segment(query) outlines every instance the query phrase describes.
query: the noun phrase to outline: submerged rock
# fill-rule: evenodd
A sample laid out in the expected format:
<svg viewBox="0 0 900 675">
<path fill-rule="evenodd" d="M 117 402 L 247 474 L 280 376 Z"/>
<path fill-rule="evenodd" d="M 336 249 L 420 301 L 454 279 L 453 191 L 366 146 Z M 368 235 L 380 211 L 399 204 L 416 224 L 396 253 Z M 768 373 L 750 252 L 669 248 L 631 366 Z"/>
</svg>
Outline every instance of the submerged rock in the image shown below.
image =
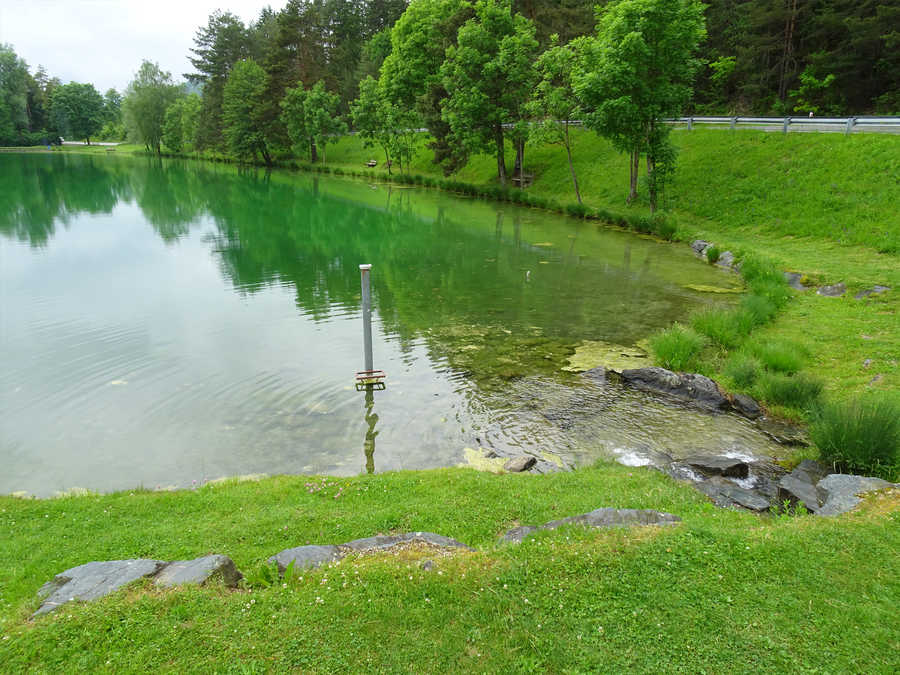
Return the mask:
<svg viewBox="0 0 900 675">
<path fill-rule="evenodd" d="M 499 538 L 501 542 L 510 543 L 520 543 L 530 534 L 539 530 L 551 530 L 567 524 L 578 524 L 595 528 L 627 527 L 652 525 L 669 526 L 681 522 L 681 518 L 672 514 L 651 510 L 600 508 L 593 511 L 583 514 L 552 521 L 540 526 L 523 526 L 511 529 Z"/>
<path fill-rule="evenodd" d="M 720 390 L 714 381 L 700 374 L 686 373 L 677 373 L 658 367 L 647 367 L 638 369 L 622 370 L 621 375 L 624 382 L 641 390 L 662 394 L 709 409 L 718 410 L 728 410 L 731 406 L 730 402 Z"/>
<path fill-rule="evenodd" d="M 842 282 L 837 284 L 822 286 L 817 289 L 817 295 L 825 297 L 842 297 L 846 292 L 846 285 Z"/>
<path fill-rule="evenodd" d="M 568 365 L 561 369 L 570 372 L 578 372 L 589 371 L 598 367 L 602 367 L 618 371 L 629 368 L 639 368 L 650 363 L 649 355 L 647 351 L 637 346 L 627 346 L 601 341 L 585 341 L 575 348 L 575 352 L 568 360 Z"/>
<path fill-rule="evenodd" d="M 719 257 L 717 261 L 716 260 L 716 265 L 723 268 L 730 268 L 734 265 L 735 259 L 734 254 L 730 251 L 724 251 Z"/>
<path fill-rule="evenodd" d="M 763 413 L 762 409 L 755 399 L 747 395 L 738 393 L 731 396 L 731 403 L 734 410 L 745 417 L 754 420 L 760 417 Z"/>
<path fill-rule="evenodd" d="M 756 424 L 758 428 L 778 443 L 782 445 L 791 446 L 805 446 L 809 444 L 806 432 L 799 426 L 778 420 L 770 419 L 766 417 L 762 417 L 756 420 Z"/>
<path fill-rule="evenodd" d="M 154 575 L 168 563 L 164 561 L 145 559 L 128 559 L 115 561 L 91 562 L 66 570 L 55 577 L 38 591 L 39 596 L 46 598 L 33 616 L 38 616 L 53 611 L 66 602 L 76 600 L 91 601 L 107 595 L 136 580 Z"/>
<path fill-rule="evenodd" d="M 802 291 L 808 290 L 808 287 L 801 282 L 805 275 L 798 273 L 785 272 L 784 276 L 788 286 L 795 290 Z"/>
<path fill-rule="evenodd" d="M 509 472 L 521 472 L 528 471 L 538 462 L 536 457 L 529 455 L 520 455 L 510 459 L 503 464 L 503 469 Z"/>
<path fill-rule="evenodd" d="M 697 239 L 699 240 L 695 240 L 691 243 L 691 247 L 694 251 L 697 254 L 705 257 L 706 250 L 712 246 L 712 243 L 707 241 Z"/>
<path fill-rule="evenodd" d="M 720 476 L 740 478 L 747 478 L 749 471 L 748 466 L 743 460 L 721 456 L 702 456 L 698 455 L 685 458 L 682 461 L 690 466 L 708 476 Z"/>
</svg>

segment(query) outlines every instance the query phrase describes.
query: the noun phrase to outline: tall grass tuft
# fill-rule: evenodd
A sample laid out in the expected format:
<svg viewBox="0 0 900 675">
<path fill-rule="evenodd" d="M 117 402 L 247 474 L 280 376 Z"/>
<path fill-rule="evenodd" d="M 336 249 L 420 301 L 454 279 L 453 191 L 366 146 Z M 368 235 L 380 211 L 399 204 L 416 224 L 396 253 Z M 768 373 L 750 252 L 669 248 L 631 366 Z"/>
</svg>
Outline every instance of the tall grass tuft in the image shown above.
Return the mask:
<svg viewBox="0 0 900 675">
<path fill-rule="evenodd" d="M 699 362 L 699 356 L 707 343 L 707 339 L 690 328 L 676 323 L 670 328 L 656 335 L 650 339 L 650 345 L 655 357 L 655 362 L 667 369 L 681 372 L 696 370 Z"/>
<path fill-rule="evenodd" d="M 724 366 L 724 372 L 734 383 L 738 388 L 748 389 L 755 384 L 762 370 L 762 366 L 757 359 L 747 354 L 740 352 L 731 356 Z"/>
<path fill-rule="evenodd" d="M 714 245 L 706 248 L 706 257 L 709 263 L 712 264 L 716 263 L 719 260 L 721 253 L 720 249 Z"/>
<path fill-rule="evenodd" d="M 874 475 L 889 480 L 896 480 L 900 474 L 900 405 L 896 399 L 873 395 L 846 402 L 828 403 L 814 414 L 810 430 L 810 437 L 819 449 L 822 460 L 831 463 L 840 471 Z"/>
<path fill-rule="evenodd" d="M 747 345 L 747 350 L 756 357 L 768 370 L 788 374 L 796 373 L 801 370 L 804 364 L 804 356 L 801 352 L 800 347 L 790 342 L 784 341 L 769 341 L 767 342 L 752 342 Z"/>
<path fill-rule="evenodd" d="M 779 373 L 766 373 L 760 378 L 758 386 L 764 399 L 768 402 L 804 411 L 812 410 L 820 400 L 823 389 L 823 383 L 817 378 L 801 373 L 792 376 Z"/>
<path fill-rule="evenodd" d="M 744 323 L 740 321 L 739 311 L 730 311 L 713 308 L 709 308 L 693 316 L 691 320 L 691 326 L 699 333 L 706 336 L 714 343 L 726 349 L 731 349 L 739 345 L 750 330 L 744 330 Z"/>
</svg>

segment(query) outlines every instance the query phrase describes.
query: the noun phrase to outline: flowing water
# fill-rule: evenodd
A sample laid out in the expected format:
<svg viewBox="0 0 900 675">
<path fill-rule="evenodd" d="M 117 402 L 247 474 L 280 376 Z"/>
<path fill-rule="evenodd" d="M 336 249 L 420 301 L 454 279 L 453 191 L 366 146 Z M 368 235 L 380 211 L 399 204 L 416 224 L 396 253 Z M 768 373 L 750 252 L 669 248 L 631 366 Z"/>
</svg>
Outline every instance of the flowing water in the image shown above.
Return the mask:
<svg viewBox="0 0 900 675">
<path fill-rule="evenodd" d="M 633 347 L 655 330 L 705 305 L 734 302 L 738 285 L 737 277 L 700 262 L 686 248 L 535 210 L 462 199 L 439 192 L 185 162 L 49 153 L 0 156 L 0 493 L 23 491 L 41 495 L 78 487 L 103 491 L 133 487 L 186 486 L 219 476 L 254 473 L 355 473 L 454 465 L 465 460 L 465 447 L 557 453 L 573 464 L 656 449 L 678 456 L 699 447 L 766 452 L 769 444 L 752 426 L 731 415 L 704 415 L 564 371 L 577 346 L 592 340 Z M 375 367 L 388 371 L 387 389 L 367 395 L 354 389 L 354 374 L 363 368 L 359 263 L 372 263 Z"/>
</svg>

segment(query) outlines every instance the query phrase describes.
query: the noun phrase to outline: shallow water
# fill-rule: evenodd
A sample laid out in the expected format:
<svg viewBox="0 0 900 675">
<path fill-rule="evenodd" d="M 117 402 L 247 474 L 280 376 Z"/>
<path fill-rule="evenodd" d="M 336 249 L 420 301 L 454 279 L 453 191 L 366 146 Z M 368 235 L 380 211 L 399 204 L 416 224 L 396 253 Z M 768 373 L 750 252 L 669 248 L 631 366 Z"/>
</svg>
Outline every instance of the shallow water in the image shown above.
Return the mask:
<svg viewBox="0 0 900 675">
<path fill-rule="evenodd" d="M 338 473 L 445 466 L 462 462 L 464 448 L 476 446 L 554 451 L 577 463 L 650 445 L 678 455 L 688 426 L 696 443 L 737 444 L 751 451 L 768 451 L 766 440 L 738 417 L 699 415 L 617 387 L 602 387 L 562 370 L 576 346 L 589 339 L 630 346 L 703 305 L 733 303 L 735 295 L 699 292 L 688 285 L 735 289 L 737 278 L 694 259 L 688 249 L 548 213 L 456 198 L 440 192 L 180 162 L 116 157 L 8 154 L 0 156 L 0 406 L 0 493 L 23 490 L 40 495 L 77 487 L 103 491 L 139 486 L 186 486 L 223 475 L 255 473 Z M 354 373 L 363 368 L 358 264 L 373 263 L 375 366 L 388 372 L 387 389 L 368 398 L 353 387 Z M 576 422 L 566 425 L 559 420 L 576 413 Z"/>
</svg>

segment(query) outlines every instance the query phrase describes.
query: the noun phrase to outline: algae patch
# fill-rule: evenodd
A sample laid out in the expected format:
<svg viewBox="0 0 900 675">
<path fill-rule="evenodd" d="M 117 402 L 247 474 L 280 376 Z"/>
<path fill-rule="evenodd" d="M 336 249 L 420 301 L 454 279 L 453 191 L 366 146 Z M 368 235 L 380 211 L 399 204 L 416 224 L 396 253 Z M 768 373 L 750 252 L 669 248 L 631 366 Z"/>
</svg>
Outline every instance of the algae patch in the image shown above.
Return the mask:
<svg viewBox="0 0 900 675">
<path fill-rule="evenodd" d="M 601 366 L 618 371 L 625 369 L 645 367 L 652 364 L 648 352 L 637 346 L 628 347 L 603 341 L 585 341 L 580 345 L 576 347 L 575 352 L 568 360 L 568 365 L 561 369 L 568 372 L 582 372 Z"/>
<path fill-rule="evenodd" d="M 481 471 L 485 471 L 498 474 L 505 473 L 503 466 L 508 458 L 498 457 L 489 457 L 487 452 L 482 448 L 475 449 L 467 447 L 464 451 L 465 462 L 460 464 L 460 466 L 466 466 Z"/>
<path fill-rule="evenodd" d="M 739 287 L 728 288 L 701 284 L 687 284 L 685 288 L 699 292 L 705 293 L 726 294 L 739 294 L 744 292 L 744 289 Z"/>
</svg>

